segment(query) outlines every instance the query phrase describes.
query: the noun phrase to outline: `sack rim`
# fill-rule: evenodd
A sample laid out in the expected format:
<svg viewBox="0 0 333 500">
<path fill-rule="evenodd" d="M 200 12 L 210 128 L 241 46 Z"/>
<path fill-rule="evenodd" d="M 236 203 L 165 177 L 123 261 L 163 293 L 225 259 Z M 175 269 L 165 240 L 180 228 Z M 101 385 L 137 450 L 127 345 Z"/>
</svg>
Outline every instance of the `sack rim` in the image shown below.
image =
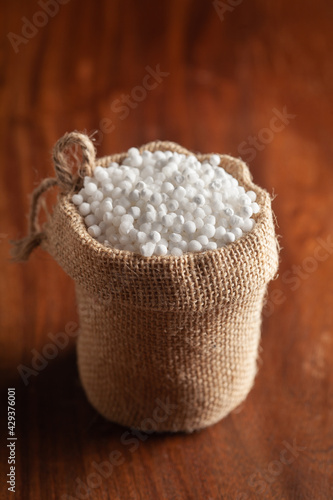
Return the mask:
<svg viewBox="0 0 333 500">
<path fill-rule="evenodd" d="M 140 254 L 129 251 L 106 246 L 89 235 L 83 217 L 71 200 L 72 196 L 76 191 L 72 191 L 67 194 L 60 194 L 60 200 L 66 212 L 71 219 L 71 224 L 74 230 L 85 245 L 89 245 L 93 250 L 101 256 L 102 254 L 110 258 L 116 258 L 123 257 L 127 260 L 129 256 L 134 260 L 161 264 L 162 262 L 169 263 L 174 261 L 185 262 L 191 258 L 202 258 L 205 254 L 206 256 L 219 254 L 226 257 L 229 253 L 245 243 L 254 240 L 260 240 L 262 237 L 262 227 L 267 221 L 267 211 L 271 212 L 271 198 L 268 192 L 254 183 L 248 167 L 245 162 L 229 155 L 216 153 L 197 153 L 190 151 L 176 143 L 168 141 L 153 141 L 145 144 L 138 148 L 140 153 L 145 150 L 153 151 L 160 150 L 164 151 L 168 150 L 180 152 L 181 154 L 192 155 L 196 157 L 199 161 L 207 160 L 213 154 L 217 154 L 221 159 L 220 166 L 238 180 L 239 184 L 248 190 L 253 190 L 257 196 L 257 201 L 260 207 L 260 212 L 252 216 L 255 221 L 254 227 L 235 242 L 213 250 L 207 250 L 199 252 L 187 252 L 180 256 L 175 256 L 170 254 L 163 256 L 155 256 L 145 257 Z M 121 162 L 127 156 L 127 152 L 122 152 L 111 155 L 107 155 L 96 159 L 93 169 L 99 166 L 105 167 L 112 162 Z"/>
</svg>

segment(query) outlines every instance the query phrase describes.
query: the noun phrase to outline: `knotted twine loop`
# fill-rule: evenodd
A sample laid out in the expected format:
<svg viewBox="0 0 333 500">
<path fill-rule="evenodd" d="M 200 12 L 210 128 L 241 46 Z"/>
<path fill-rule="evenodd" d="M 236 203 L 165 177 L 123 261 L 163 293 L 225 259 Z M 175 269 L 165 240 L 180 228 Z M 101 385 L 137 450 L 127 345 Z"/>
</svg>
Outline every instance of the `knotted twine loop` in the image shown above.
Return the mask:
<svg viewBox="0 0 333 500">
<path fill-rule="evenodd" d="M 96 154 L 94 146 L 92 142 L 87 135 L 75 131 L 70 133 L 66 133 L 63 137 L 58 140 L 53 151 L 53 158 L 58 185 L 63 193 L 67 194 L 74 188 L 78 188 L 82 184 L 84 176 L 91 176 L 93 172 L 95 162 Z M 75 147 L 76 145 L 80 146 L 82 153 L 82 161 L 77 175 L 73 175 L 71 166 L 68 157 L 65 152 L 70 147 L 74 145 Z"/>
<path fill-rule="evenodd" d="M 53 159 L 55 168 L 56 178 L 46 178 L 40 184 L 32 193 L 29 214 L 29 224 L 28 235 L 20 240 L 11 242 L 12 246 L 11 252 L 12 260 L 19 262 L 28 260 L 31 253 L 36 247 L 38 247 L 46 236 L 39 226 L 38 218 L 42 202 L 41 195 L 50 188 L 57 185 L 63 194 L 67 194 L 76 189 L 82 185 L 84 176 L 92 174 L 94 168 L 95 158 L 95 149 L 92 142 L 87 135 L 74 131 L 76 132 L 67 133 L 57 141 L 53 151 Z M 73 145 L 81 147 L 82 153 L 82 160 L 79 168 L 77 174 L 73 174 L 72 169 L 65 151 Z M 77 155 L 73 156 L 77 159 Z"/>
</svg>

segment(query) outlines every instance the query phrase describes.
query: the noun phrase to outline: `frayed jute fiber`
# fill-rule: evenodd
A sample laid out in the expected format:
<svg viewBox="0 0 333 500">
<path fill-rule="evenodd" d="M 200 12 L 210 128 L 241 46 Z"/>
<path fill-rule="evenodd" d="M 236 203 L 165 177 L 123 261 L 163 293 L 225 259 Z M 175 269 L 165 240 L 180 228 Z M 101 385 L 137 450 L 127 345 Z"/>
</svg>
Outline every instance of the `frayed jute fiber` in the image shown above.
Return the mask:
<svg viewBox="0 0 333 500">
<path fill-rule="evenodd" d="M 256 373 L 263 301 L 268 282 L 275 276 L 278 266 L 278 245 L 275 234 L 270 195 L 253 183 L 248 168 L 241 160 L 220 154 L 222 167 L 237 179 L 244 188 L 255 192 L 260 209 L 254 229 L 235 242 L 217 250 L 185 254 L 179 257 L 170 255 L 146 257 L 126 251 L 109 248 L 99 243 L 88 234 L 82 217 L 70 199 L 81 188 L 84 175 L 92 173 L 96 165 L 107 166 L 112 161 L 121 162 L 127 153 L 96 159 L 93 144 L 86 135 L 74 131 L 60 139 L 54 149 L 55 179 L 46 179 L 32 195 L 29 236 L 14 245 L 13 256 L 15 260 L 26 260 L 33 249 L 39 245 L 51 254 L 69 276 L 75 281 L 80 322 L 80 332 L 77 345 L 79 373 L 89 401 L 105 418 L 123 425 L 147 431 L 193 431 L 213 424 L 228 414 L 246 398 L 253 384 Z M 37 222 L 40 197 L 46 189 L 57 184 L 61 190 L 52 214 L 41 229 Z M 172 150 L 187 155 L 194 154 L 175 143 L 157 141 L 141 146 L 140 151 Z M 66 152 L 73 145 L 79 146 L 82 151 L 78 173 L 72 173 Z M 195 154 L 200 162 L 211 155 Z"/>
</svg>

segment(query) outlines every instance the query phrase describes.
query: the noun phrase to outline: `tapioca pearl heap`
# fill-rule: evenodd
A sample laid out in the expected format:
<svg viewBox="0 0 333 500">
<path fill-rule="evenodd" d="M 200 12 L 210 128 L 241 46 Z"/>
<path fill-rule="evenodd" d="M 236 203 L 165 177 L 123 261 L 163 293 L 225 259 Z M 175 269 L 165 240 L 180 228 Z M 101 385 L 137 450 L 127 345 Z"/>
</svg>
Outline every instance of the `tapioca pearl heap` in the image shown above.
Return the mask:
<svg viewBox="0 0 333 500">
<path fill-rule="evenodd" d="M 179 256 L 187 252 L 199 252 L 216 249 L 233 243 L 253 228 L 255 222 L 252 216 L 260 211 L 255 191 L 247 191 L 239 185 L 237 180 L 220 167 L 220 156 L 214 154 L 208 160 L 200 162 L 192 155 L 188 156 L 169 151 L 144 151 L 140 154 L 138 149 L 130 148 L 122 164 L 113 162 L 106 167 L 96 166 L 92 177 L 85 176 L 83 188 L 71 198 L 84 219 L 89 234 L 99 242 L 107 246 L 140 254 L 148 257 L 154 255 L 160 256 L 169 255 Z"/>
</svg>

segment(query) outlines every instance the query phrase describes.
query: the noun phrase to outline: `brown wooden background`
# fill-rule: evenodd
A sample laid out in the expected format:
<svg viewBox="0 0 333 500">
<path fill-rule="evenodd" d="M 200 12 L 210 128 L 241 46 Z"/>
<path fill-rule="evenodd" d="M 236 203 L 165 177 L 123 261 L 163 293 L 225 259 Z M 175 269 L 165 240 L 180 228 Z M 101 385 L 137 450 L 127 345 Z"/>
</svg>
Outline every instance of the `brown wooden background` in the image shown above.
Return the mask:
<svg viewBox="0 0 333 500">
<path fill-rule="evenodd" d="M 36 14 L 42 10 L 41 4 L 14 0 L 1 3 L 0 143 L 1 165 L 1 334 L 1 498 L 57 500 L 71 498 L 138 500 L 233 499 L 242 500 L 263 499 L 324 500 L 333 498 L 333 342 L 332 323 L 333 231 L 332 106 L 333 88 L 332 41 L 333 3 L 326 1 L 221 1 L 217 10 L 212 1 L 196 0 L 87 1 L 69 0 L 53 16 Z M 51 155 L 52 145 L 65 132 L 75 129 L 91 131 L 102 129 L 98 136 L 100 156 L 159 138 L 173 140 L 197 151 L 231 153 L 248 161 L 255 181 L 277 195 L 274 204 L 283 246 L 279 278 L 270 285 L 263 323 L 259 373 L 254 388 L 244 404 L 219 424 L 196 434 L 149 436 L 134 452 L 120 441 L 126 429 L 103 421 L 89 405 L 78 380 L 73 341 L 24 385 L 17 372 L 19 363 L 31 367 L 34 349 L 41 354 L 44 345 L 50 342 L 49 333 L 60 333 L 70 321 L 77 321 L 73 283 L 45 252 L 36 251 L 28 264 L 12 264 L 9 260 L 9 239 L 25 235 L 30 192 L 42 178 L 52 174 Z M 7 495 L 6 392 L 8 386 L 16 387 L 17 411 L 17 472 L 16 495 Z M 141 85 L 148 69 L 157 67 L 168 75 L 139 102 L 134 102 L 128 112 L 120 112 L 116 100 Z M 106 479 L 90 475 L 95 471 L 93 462 L 104 462 L 115 449 L 125 459 Z M 94 486 L 87 494 L 77 489 L 78 479 Z M 291 116 L 283 123 L 272 119 L 284 110 Z M 26 31 L 27 20 L 41 25 Z"/>
</svg>

